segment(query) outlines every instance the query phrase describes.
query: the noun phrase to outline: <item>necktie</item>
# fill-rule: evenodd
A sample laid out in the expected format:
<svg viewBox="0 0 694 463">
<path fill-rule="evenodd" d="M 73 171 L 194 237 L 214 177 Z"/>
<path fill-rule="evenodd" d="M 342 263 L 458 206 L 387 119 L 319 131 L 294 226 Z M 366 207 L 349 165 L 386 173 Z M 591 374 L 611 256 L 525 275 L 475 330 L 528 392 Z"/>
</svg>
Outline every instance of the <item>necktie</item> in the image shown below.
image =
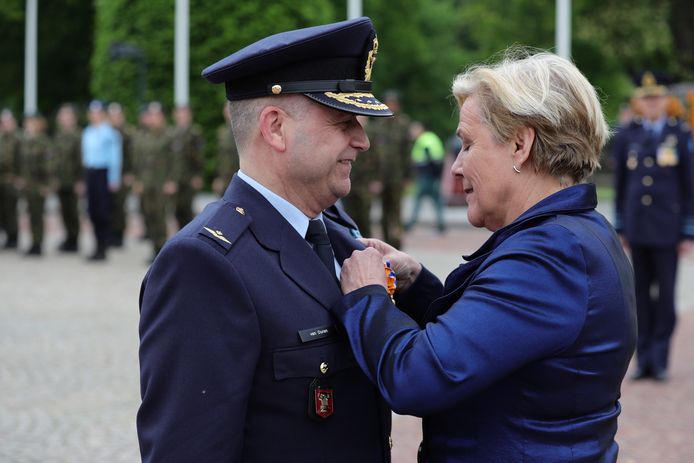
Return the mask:
<svg viewBox="0 0 694 463">
<path fill-rule="evenodd" d="M 327 232 L 323 223 L 320 219 L 309 220 L 309 224 L 305 239 L 312 244 L 314 251 L 329 271 L 332 276 L 336 278 L 333 252 Z"/>
</svg>

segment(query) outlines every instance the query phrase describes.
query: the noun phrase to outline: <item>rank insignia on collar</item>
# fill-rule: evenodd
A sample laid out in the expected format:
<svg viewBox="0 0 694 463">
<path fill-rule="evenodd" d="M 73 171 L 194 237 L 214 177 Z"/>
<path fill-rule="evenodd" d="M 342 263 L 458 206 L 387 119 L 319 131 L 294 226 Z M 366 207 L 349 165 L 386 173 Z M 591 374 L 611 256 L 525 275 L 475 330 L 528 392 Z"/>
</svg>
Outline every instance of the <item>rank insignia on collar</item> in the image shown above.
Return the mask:
<svg viewBox="0 0 694 463">
<path fill-rule="evenodd" d="M 224 237 L 222 232 L 218 230 L 214 230 L 210 228 L 206 227 L 202 227 L 206 230 L 214 237 L 226 243 L 231 244 L 231 242 L 225 237 Z"/>
<path fill-rule="evenodd" d="M 311 383 L 309 390 L 309 407 L 308 412 L 310 417 L 317 420 L 326 419 L 332 415 L 334 411 L 334 391 L 331 386 L 322 379 L 316 378 Z"/>
</svg>

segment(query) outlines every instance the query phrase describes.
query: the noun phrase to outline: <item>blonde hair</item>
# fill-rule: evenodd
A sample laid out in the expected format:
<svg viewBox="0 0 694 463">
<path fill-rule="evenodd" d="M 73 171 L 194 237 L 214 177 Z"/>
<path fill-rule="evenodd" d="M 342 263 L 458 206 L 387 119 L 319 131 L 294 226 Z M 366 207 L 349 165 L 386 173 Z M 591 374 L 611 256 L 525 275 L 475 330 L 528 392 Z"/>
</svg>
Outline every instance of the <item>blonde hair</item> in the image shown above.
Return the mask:
<svg viewBox="0 0 694 463">
<path fill-rule="evenodd" d="M 569 177 L 576 183 L 583 181 L 600 167 L 599 157 L 610 133 L 595 89 L 571 62 L 551 53 L 543 52 L 532 54 L 530 50 L 522 48 L 512 48 L 505 51 L 502 61 L 491 65 L 475 65 L 457 76 L 452 83 L 452 92 L 461 107 L 467 97 L 474 94 L 479 97 L 480 117 L 489 127 L 498 143 L 505 143 L 511 140 L 517 128 L 525 126 L 535 129 L 535 140 L 531 149 L 530 161 L 536 171 L 548 173 L 560 179 Z"/>
</svg>

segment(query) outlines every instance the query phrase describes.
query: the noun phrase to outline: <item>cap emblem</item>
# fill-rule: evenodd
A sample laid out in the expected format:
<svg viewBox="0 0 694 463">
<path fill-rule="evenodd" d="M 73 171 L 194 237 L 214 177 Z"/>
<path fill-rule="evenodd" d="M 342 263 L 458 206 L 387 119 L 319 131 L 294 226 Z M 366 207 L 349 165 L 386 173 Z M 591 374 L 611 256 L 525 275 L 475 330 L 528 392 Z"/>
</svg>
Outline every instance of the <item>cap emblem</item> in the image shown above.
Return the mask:
<svg viewBox="0 0 694 463">
<path fill-rule="evenodd" d="M 325 96 L 347 105 L 363 109 L 376 110 L 389 110 L 388 106 L 380 102 L 370 93 L 343 93 L 325 92 Z"/>
<path fill-rule="evenodd" d="M 378 50 L 378 41 L 377 37 L 374 37 L 373 42 L 372 48 L 369 52 L 366 60 L 365 71 L 365 80 L 370 82 L 371 78 L 372 70 L 376 57 Z"/>
<path fill-rule="evenodd" d="M 657 82 L 656 81 L 655 76 L 650 72 L 645 72 L 642 78 L 642 86 L 645 87 L 650 87 L 655 86 Z"/>
</svg>

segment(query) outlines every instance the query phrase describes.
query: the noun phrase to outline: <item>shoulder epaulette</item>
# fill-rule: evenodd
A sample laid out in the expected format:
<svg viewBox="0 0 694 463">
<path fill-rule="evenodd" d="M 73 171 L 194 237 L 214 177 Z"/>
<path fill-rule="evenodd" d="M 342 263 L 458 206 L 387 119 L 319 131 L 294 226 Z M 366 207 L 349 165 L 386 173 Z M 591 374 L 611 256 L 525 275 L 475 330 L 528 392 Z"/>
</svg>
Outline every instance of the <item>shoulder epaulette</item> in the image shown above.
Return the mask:
<svg viewBox="0 0 694 463">
<path fill-rule="evenodd" d="M 244 208 L 240 206 L 224 203 L 219 209 L 201 228 L 197 233 L 201 236 L 207 238 L 210 242 L 222 247 L 227 253 L 236 241 L 248 227 L 252 220 L 247 214 Z"/>
</svg>

